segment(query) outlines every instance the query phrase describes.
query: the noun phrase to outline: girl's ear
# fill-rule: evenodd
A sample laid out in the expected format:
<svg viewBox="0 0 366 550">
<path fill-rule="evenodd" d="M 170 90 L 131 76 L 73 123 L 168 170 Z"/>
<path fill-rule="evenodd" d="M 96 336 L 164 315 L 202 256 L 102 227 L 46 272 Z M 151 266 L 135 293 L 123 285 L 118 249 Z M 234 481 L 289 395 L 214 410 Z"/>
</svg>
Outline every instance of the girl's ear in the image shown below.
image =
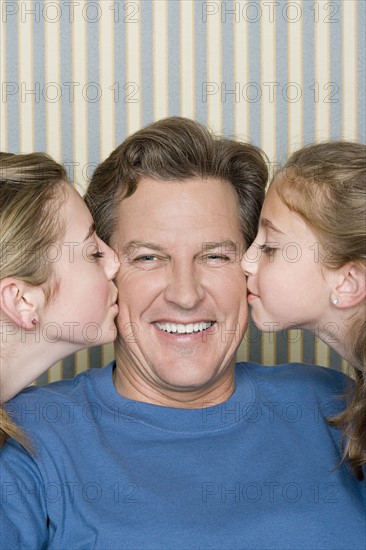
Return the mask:
<svg viewBox="0 0 366 550">
<path fill-rule="evenodd" d="M 0 280 L 0 310 L 17 326 L 26 329 L 34 329 L 35 325 L 39 323 L 39 312 L 44 303 L 44 291 L 39 287 L 29 285 L 18 279 L 10 277 Z"/>
<path fill-rule="evenodd" d="M 348 263 L 340 269 L 340 276 L 337 281 L 337 283 L 332 294 L 332 301 L 340 308 L 348 308 L 359 305 L 366 297 L 366 266 L 361 264 L 353 263 Z"/>
</svg>

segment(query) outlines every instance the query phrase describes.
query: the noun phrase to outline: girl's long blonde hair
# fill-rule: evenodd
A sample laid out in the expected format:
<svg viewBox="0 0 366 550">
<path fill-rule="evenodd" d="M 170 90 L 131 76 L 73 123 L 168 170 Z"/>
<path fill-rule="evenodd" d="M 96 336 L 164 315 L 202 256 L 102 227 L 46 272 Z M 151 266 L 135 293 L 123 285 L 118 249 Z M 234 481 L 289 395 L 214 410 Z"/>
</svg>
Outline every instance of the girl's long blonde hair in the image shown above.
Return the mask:
<svg viewBox="0 0 366 550">
<path fill-rule="evenodd" d="M 366 267 L 366 145 L 348 142 L 329 142 L 305 147 L 294 153 L 288 160 L 285 166 L 275 175 L 276 189 L 281 199 L 288 208 L 302 217 L 318 237 L 321 244 L 326 245 L 327 253 L 326 258 L 320 257 L 320 261 L 328 268 L 336 269 L 351 261 Z M 346 337 L 346 343 L 351 353 L 355 381 L 355 385 L 346 410 L 328 421 L 342 430 L 345 437 L 344 458 L 348 459 L 359 480 L 363 478 L 362 467 L 366 462 L 366 322 L 365 301 L 362 302 L 358 311 L 351 320 Z"/>
<path fill-rule="evenodd" d="M 43 285 L 47 301 L 52 296 L 52 263 L 47 260 L 47 252 L 51 246 L 58 242 L 64 231 L 64 226 L 58 214 L 61 201 L 64 196 L 63 190 L 67 175 L 64 167 L 45 154 L 41 153 L 15 155 L 10 153 L 0 153 L 0 279 L 15 277 L 33 286 Z M 0 448 L 10 436 L 23 445 L 30 447 L 29 440 L 1 406 L 0 409 Z"/>
</svg>

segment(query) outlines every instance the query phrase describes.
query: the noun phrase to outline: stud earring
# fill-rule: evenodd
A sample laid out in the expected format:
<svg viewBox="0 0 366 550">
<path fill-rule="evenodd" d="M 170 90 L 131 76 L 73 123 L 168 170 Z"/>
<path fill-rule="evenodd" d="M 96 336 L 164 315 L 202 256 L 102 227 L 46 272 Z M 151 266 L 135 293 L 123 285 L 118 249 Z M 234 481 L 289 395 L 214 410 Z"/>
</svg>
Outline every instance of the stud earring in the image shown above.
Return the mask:
<svg viewBox="0 0 366 550">
<path fill-rule="evenodd" d="M 338 303 L 338 297 L 335 297 L 331 299 L 331 302 L 335 305 L 339 304 Z"/>
<path fill-rule="evenodd" d="M 34 326 L 35 325 L 37 324 L 37 321 L 34 317 L 31 322 Z"/>
</svg>

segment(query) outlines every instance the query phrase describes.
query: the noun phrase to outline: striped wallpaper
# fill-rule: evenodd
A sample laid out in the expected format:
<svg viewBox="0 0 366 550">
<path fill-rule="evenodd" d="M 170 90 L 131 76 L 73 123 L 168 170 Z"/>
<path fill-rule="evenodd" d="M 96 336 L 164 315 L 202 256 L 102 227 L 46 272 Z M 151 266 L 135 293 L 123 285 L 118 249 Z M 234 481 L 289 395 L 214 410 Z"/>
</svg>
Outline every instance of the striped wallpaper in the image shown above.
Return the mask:
<svg viewBox="0 0 366 550">
<path fill-rule="evenodd" d="M 118 1 L 60 0 L 2 0 L 0 4 L 1 130 L 1 149 L 15 152 L 46 151 L 65 164 L 78 189 L 83 192 L 93 170 L 127 135 L 154 120 L 171 115 L 183 115 L 199 120 L 218 132 L 252 142 L 265 150 L 274 166 L 285 160 L 288 153 L 308 142 L 332 138 L 365 141 L 365 20 L 366 2 L 362 0 L 275 0 L 212 0 L 122 0 Z M 309 334 L 298 331 L 261 336 L 252 325 L 240 347 L 239 358 L 270 364 L 300 360 L 346 370 L 347 366 L 335 352 Z M 59 363 L 39 379 L 41 383 L 72 376 L 90 366 L 99 366 L 113 357 L 113 345 L 77 353 Z"/>
</svg>

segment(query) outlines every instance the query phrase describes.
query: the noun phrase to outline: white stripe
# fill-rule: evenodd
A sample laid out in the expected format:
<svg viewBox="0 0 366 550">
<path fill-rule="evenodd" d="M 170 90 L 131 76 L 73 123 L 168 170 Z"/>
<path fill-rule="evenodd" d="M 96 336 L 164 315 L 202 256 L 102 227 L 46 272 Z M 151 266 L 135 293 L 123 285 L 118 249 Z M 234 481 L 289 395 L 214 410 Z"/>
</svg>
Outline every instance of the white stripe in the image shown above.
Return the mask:
<svg viewBox="0 0 366 550">
<path fill-rule="evenodd" d="M 76 187 L 81 194 L 85 186 L 85 181 L 83 169 L 88 161 L 88 137 L 87 114 L 87 101 L 86 99 L 88 91 L 87 84 L 87 59 L 86 36 L 86 22 L 83 17 L 75 17 L 72 26 L 72 79 L 75 86 L 74 91 L 73 113 L 74 139 L 74 160 L 76 164 L 74 172 Z M 80 11 L 85 9 L 86 4 L 85 0 L 80 0 Z"/>
<path fill-rule="evenodd" d="M 248 2 L 241 0 L 238 4 L 238 16 L 234 19 L 234 83 L 238 90 L 238 97 L 234 98 L 239 100 L 234 102 L 234 120 L 235 136 L 240 140 L 245 141 L 249 141 L 249 120 L 250 114 L 249 103 L 245 98 L 245 85 L 249 82 L 248 43 L 248 19 L 242 16 L 244 7 Z"/>
<path fill-rule="evenodd" d="M 330 71 L 330 25 L 329 20 L 331 3 L 326 0 L 318 0 L 320 17 L 316 19 L 314 25 L 315 47 L 315 87 L 314 91 L 315 113 L 315 137 L 316 141 L 327 140 L 330 136 L 330 105 L 329 101 Z"/>
<path fill-rule="evenodd" d="M 207 100 L 207 124 L 211 129 L 220 134 L 222 131 L 222 50 L 222 34 L 220 8 L 217 13 L 207 16 L 206 31 L 207 31 L 206 38 L 207 74 L 207 83 L 203 83 L 202 89 L 203 101 Z"/>
<path fill-rule="evenodd" d="M 357 21 L 356 17 L 357 13 L 357 3 L 353 0 L 347 0 L 342 6 L 342 39 L 343 49 L 342 53 L 343 61 L 342 65 L 343 69 L 342 89 L 343 93 L 343 133 L 343 139 L 350 140 L 357 140 Z"/>
</svg>

